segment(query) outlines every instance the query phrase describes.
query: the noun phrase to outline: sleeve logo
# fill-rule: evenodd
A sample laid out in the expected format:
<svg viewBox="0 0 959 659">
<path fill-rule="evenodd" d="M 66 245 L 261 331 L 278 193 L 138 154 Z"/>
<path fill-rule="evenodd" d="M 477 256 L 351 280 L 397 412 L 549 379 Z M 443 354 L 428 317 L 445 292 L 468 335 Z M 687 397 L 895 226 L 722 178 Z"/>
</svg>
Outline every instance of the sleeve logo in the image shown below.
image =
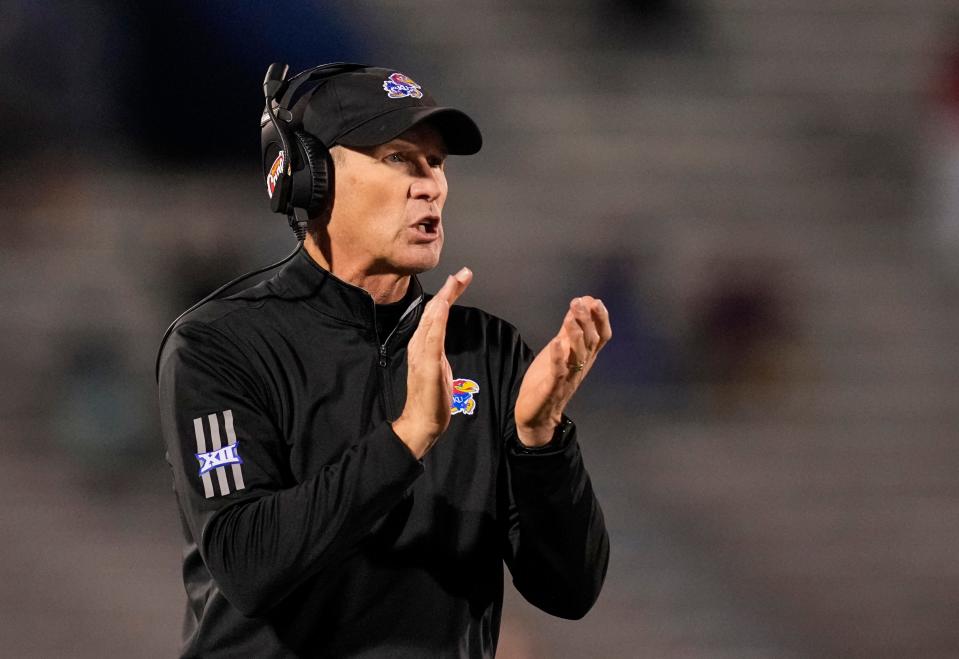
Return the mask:
<svg viewBox="0 0 959 659">
<path fill-rule="evenodd" d="M 199 473 L 201 476 L 215 468 L 229 464 L 243 464 L 242 460 L 238 454 L 238 441 L 215 451 L 195 454 L 197 458 L 200 462 L 201 466 Z"/>
<path fill-rule="evenodd" d="M 461 378 L 453 380 L 452 401 L 450 410 L 452 415 L 460 413 L 467 415 L 473 415 L 476 406 L 476 402 L 472 396 L 479 393 L 480 389 L 479 385 L 474 381 L 470 379 Z"/>
<path fill-rule="evenodd" d="M 241 467 L 243 463 L 238 451 L 238 441 L 235 433 L 232 410 L 225 410 L 205 417 L 198 417 L 193 420 L 197 449 L 195 456 L 200 463 L 199 476 L 203 485 L 205 498 L 212 498 L 215 493 L 213 476 L 215 476 L 220 495 L 226 495 L 232 491 L 227 466 L 231 467 L 229 474 L 232 478 L 233 488 L 238 491 L 245 488 Z M 224 446 L 220 431 L 221 425 L 221 417 L 228 444 Z M 209 431 L 210 447 L 207 451 L 207 429 Z"/>
</svg>

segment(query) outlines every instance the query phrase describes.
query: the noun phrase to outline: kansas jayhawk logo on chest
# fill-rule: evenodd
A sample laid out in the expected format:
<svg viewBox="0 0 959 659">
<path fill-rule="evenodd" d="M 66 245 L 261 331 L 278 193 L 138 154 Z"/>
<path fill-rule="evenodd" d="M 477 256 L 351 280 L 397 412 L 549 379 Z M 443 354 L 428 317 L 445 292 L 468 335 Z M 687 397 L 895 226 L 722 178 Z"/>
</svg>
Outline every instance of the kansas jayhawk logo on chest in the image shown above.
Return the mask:
<svg viewBox="0 0 959 659">
<path fill-rule="evenodd" d="M 476 400 L 472 397 L 480 391 L 479 385 L 471 379 L 460 378 L 453 380 L 452 403 L 450 410 L 452 415 L 460 413 L 467 415 L 473 415 L 476 405 Z"/>
</svg>

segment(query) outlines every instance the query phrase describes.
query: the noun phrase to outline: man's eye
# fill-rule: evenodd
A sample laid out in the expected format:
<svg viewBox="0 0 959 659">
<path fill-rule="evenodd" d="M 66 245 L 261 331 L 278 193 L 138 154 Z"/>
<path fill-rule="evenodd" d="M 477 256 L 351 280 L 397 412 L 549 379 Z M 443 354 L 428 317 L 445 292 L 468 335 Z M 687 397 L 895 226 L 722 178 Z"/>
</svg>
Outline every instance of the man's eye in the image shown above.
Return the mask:
<svg viewBox="0 0 959 659">
<path fill-rule="evenodd" d="M 386 157 L 389 162 L 405 162 L 405 159 L 402 154 L 398 153 L 393 153 Z"/>
</svg>

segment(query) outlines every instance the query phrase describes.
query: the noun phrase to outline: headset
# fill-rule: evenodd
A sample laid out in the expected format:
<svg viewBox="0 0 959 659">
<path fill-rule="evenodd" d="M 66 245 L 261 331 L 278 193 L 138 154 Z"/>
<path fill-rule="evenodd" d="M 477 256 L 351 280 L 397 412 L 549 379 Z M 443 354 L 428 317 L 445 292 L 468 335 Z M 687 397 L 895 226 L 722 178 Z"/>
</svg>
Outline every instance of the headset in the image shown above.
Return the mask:
<svg viewBox="0 0 959 659">
<path fill-rule="evenodd" d="M 155 361 L 155 377 L 158 383 L 161 352 L 172 332 L 183 317 L 245 280 L 281 266 L 291 260 L 302 248 L 310 220 L 320 216 L 331 208 L 333 193 L 333 165 L 327 145 L 301 129 L 303 112 L 312 93 L 327 79 L 340 74 L 370 67 L 361 64 L 337 62 L 314 67 L 287 79 L 288 65 L 276 62 L 269 66 L 263 84 L 265 107 L 261 120 L 261 159 L 272 211 L 286 215 L 297 241 L 295 250 L 280 261 L 240 276 L 221 286 L 180 314 L 167 328 L 160 342 Z"/>
<path fill-rule="evenodd" d="M 302 117 L 312 93 L 327 80 L 333 76 L 369 67 L 361 64 L 337 62 L 322 65 L 306 70 L 287 80 L 288 66 L 274 62 L 269 68 L 264 81 L 265 110 L 261 119 L 261 159 L 272 211 L 287 215 L 290 226 L 299 241 L 304 239 L 309 221 L 327 212 L 332 202 L 333 168 L 327 144 L 302 130 Z"/>
</svg>

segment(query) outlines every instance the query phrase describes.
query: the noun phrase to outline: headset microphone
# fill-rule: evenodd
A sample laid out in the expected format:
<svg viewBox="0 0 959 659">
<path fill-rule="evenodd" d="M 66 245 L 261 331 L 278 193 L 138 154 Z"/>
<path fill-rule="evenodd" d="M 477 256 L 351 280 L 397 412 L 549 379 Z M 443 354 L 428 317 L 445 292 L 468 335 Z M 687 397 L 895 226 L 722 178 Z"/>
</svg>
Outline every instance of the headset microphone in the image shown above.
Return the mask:
<svg viewBox="0 0 959 659">
<path fill-rule="evenodd" d="M 266 99 L 272 99 L 282 92 L 286 84 L 286 77 L 289 69 L 288 65 L 279 63 L 272 63 L 268 68 L 265 76 L 263 86 Z"/>
</svg>

